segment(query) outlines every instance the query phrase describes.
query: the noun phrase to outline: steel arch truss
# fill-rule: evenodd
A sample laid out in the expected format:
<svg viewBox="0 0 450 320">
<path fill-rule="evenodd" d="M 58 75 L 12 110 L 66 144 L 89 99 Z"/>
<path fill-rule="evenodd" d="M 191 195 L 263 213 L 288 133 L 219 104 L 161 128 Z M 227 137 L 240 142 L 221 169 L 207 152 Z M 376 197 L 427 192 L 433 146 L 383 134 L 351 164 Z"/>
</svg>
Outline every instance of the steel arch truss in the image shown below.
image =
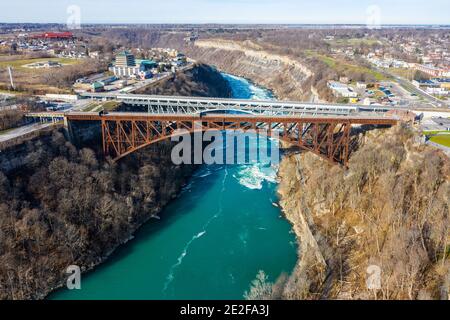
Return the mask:
<svg viewBox="0 0 450 320">
<path fill-rule="evenodd" d="M 105 155 L 110 156 L 116 161 L 135 151 L 157 142 L 180 134 L 179 129 L 185 129 L 184 133 L 203 132 L 209 130 L 237 130 L 243 132 L 251 130 L 256 133 L 276 137 L 280 140 L 299 147 L 304 150 L 312 152 L 333 163 L 337 163 L 347 166 L 353 140 L 350 134 L 352 124 L 350 120 L 342 119 L 337 120 L 333 119 L 304 119 L 281 119 L 269 118 L 265 119 L 249 118 L 242 119 L 230 117 L 230 119 L 215 117 L 201 119 L 197 118 L 187 119 L 162 117 L 164 118 L 132 119 L 119 118 L 111 119 L 101 118 L 103 149 Z"/>
</svg>

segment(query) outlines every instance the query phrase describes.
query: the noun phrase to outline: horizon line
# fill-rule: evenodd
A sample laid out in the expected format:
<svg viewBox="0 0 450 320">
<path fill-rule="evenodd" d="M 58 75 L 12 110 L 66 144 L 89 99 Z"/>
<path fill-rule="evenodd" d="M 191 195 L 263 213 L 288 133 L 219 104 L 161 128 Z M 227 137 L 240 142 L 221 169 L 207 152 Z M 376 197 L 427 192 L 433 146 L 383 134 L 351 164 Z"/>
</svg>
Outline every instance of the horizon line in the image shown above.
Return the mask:
<svg viewBox="0 0 450 320">
<path fill-rule="evenodd" d="M 333 23 L 329 22 L 325 23 L 287 23 L 263 22 L 259 23 L 255 22 L 247 22 L 249 23 L 241 22 L 86 22 L 81 24 L 81 26 L 86 25 L 252 25 L 275 26 L 324 26 L 328 25 L 351 26 L 367 26 L 367 24 L 361 23 Z M 450 28 L 450 23 L 419 23 L 415 24 L 409 23 L 385 23 L 379 25 L 380 27 L 387 26 L 449 26 Z M 60 22 L 6 22 L 0 21 L 0 24 L 26 24 L 43 25 L 47 24 L 66 25 L 66 23 Z"/>
</svg>

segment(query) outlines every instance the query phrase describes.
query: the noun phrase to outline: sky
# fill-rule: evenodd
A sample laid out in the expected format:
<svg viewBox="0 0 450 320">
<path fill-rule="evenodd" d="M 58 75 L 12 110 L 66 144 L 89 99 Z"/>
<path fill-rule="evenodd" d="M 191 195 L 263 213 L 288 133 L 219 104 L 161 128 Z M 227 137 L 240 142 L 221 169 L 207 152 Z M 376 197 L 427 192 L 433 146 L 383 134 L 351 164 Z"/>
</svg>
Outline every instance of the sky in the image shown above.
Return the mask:
<svg viewBox="0 0 450 320">
<path fill-rule="evenodd" d="M 64 23 L 77 19 L 82 23 L 245 23 L 306 24 L 365 24 L 369 23 L 386 24 L 450 24 L 450 0 L 444 0 L 12 0 L 1 0 L 0 9 L 0 22 L 39 22 L 43 23 L 52 22 Z"/>
</svg>

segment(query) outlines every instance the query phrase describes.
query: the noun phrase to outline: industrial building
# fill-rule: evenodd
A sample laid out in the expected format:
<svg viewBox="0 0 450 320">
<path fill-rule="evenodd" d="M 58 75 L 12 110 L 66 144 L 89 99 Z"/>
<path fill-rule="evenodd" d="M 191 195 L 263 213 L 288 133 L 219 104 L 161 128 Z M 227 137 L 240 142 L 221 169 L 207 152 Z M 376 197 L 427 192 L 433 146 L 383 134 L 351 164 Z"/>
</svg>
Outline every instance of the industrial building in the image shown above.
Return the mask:
<svg viewBox="0 0 450 320">
<path fill-rule="evenodd" d="M 437 79 L 425 80 L 413 80 L 412 82 L 416 87 L 426 91 L 427 93 L 440 96 L 444 96 L 449 95 L 450 83 L 450 79 L 448 78 L 435 78 Z"/>
</svg>

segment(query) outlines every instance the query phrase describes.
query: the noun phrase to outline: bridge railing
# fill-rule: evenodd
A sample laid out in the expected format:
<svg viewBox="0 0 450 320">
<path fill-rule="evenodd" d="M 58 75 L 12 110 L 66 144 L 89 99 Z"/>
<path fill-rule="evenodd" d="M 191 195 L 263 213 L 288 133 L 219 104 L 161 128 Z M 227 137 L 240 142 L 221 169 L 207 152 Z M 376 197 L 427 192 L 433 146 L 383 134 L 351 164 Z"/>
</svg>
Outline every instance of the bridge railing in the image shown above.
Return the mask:
<svg viewBox="0 0 450 320">
<path fill-rule="evenodd" d="M 186 97 L 168 96 L 146 95 L 124 94 L 96 93 L 83 93 L 82 97 L 93 99 L 108 100 L 117 100 L 128 104 L 151 107 L 153 112 L 159 109 L 167 112 L 174 112 L 171 110 L 163 110 L 165 108 L 169 108 L 178 111 L 189 113 L 193 110 L 200 110 L 224 108 L 250 110 L 259 113 L 265 111 L 275 113 L 352 113 L 356 113 L 362 111 L 366 112 L 381 113 L 388 112 L 391 108 L 380 106 L 354 105 L 330 103 L 320 103 L 298 102 L 291 101 L 259 100 L 226 99 L 220 98 Z"/>
</svg>

